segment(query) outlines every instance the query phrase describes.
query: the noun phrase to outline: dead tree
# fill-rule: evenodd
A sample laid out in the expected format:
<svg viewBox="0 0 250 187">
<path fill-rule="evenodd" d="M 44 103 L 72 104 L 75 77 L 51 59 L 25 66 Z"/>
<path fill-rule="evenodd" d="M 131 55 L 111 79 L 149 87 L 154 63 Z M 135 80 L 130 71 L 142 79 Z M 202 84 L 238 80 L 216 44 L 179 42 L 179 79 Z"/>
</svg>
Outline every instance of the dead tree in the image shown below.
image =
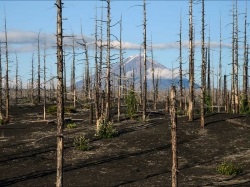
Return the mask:
<svg viewBox="0 0 250 187">
<path fill-rule="evenodd" d="M 6 70 L 5 81 L 5 123 L 8 123 L 9 121 L 9 104 L 10 100 L 9 89 L 9 64 L 8 43 L 7 27 L 6 14 L 5 12 L 4 28 L 5 30 L 5 53 L 6 61 L 6 65 L 5 72 Z"/>
<path fill-rule="evenodd" d="M 37 83 L 37 93 L 38 103 L 42 102 L 41 101 L 41 71 L 40 56 L 40 30 L 38 34 L 38 40 L 37 38 L 38 42 L 37 46 L 38 48 L 37 47 L 38 51 L 38 74 L 37 72 L 38 77 L 36 78 L 38 78 Z"/>
<path fill-rule="evenodd" d="M 44 94 L 43 93 L 44 99 L 43 107 L 44 109 L 44 120 L 46 120 L 46 96 L 47 98 L 46 89 L 46 80 L 47 82 L 46 77 L 46 40 L 44 43 L 44 53 L 43 58 L 44 62 L 43 67 L 43 79 L 44 77 L 43 83 L 44 81 L 43 86 L 43 92 Z"/>
<path fill-rule="evenodd" d="M 111 98 L 111 79 L 110 75 L 111 67 L 111 61 L 110 57 L 111 43 L 110 39 L 111 35 L 110 30 L 111 26 L 110 9 L 110 0 L 105 1 L 107 2 L 107 46 L 106 67 L 107 65 L 106 74 L 106 106 L 105 117 L 109 122 L 110 118 Z"/>
<path fill-rule="evenodd" d="M 2 80 L 2 47 L 1 45 L 2 43 L 0 39 L 0 121 L 3 122 L 2 108 L 3 104 L 3 95 Z"/>
<path fill-rule="evenodd" d="M 220 109 L 222 105 L 222 88 L 221 90 L 222 86 L 222 44 L 221 29 L 221 16 L 220 19 L 220 45 L 219 60 L 219 75 L 218 90 L 219 95 L 218 98 L 218 113 L 220 113 Z"/>
<path fill-rule="evenodd" d="M 152 74 L 152 78 L 153 92 L 153 107 L 155 111 L 157 107 L 156 94 L 156 89 L 155 80 L 155 76 L 154 61 L 153 49 L 152 38 L 152 34 L 151 37 L 151 55 L 152 59 L 151 62 Z"/>
<path fill-rule="evenodd" d="M 180 15 L 180 26 L 179 41 L 179 74 L 180 78 L 179 82 L 180 90 L 180 110 L 183 110 L 183 84 L 182 75 L 183 77 L 182 72 L 183 72 L 182 67 L 182 15 Z"/>
<path fill-rule="evenodd" d="M 232 98 L 231 105 L 232 105 L 231 108 L 233 113 L 235 113 L 236 110 L 235 105 L 235 35 L 234 37 L 235 33 L 235 16 L 234 3 L 233 6 L 233 13 L 232 18 L 233 16 L 232 31 L 232 65 L 231 82 L 231 100 Z"/>
<path fill-rule="evenodd" d="M 15 83 L 15 102 L 16 106 L 18 102 L 18 91 L 19 87 L 18 72 L 18 62 L 17 53 L 16 56 L 16 68 Z"/>
<path fill-rule="evenodd" d="M 227 114 L 228 112 L 228 107 L 227 92 L 227 77 L 228 76 L 224 75 L 224 92 L 223 96 L 224 100 L 224 109 Z"/>
<path fill-rule="evenodd" d="M 76 56 L 75 51 L 75 39 L 73 35 L 72 42 L 73 42 L 72 45 L 72 62 L 71 77 L 71 92 L 73 96 L 73 105 L 75 109 L 76 106 L 76 85 L 75 78 L 76 80 L 75 73 L 75 54 Z"/>
<path fill-rule="evenodd" d="M 248 104 L 248 54 L 247 37 L 247 0 L 246 3 L 246 10 L 244 24 L 244 55 L 243 72 L 243 100 L 245 100 Z"/>
<path fill-rule="evenodd" d="M 193 34 L 193 9 L 192 11 L 193 0 L 189 0 L 189 107 L 188 111 L 189 121 L 193 121 L 194 117 L 194 61 L 193 56 L 194 58 Z"/>
<path fill-rule="evenodd" d="M 57 167 L 56 182 L 56 186 L 58 187 L 62 187 L 63 185 L 63 160 L 64 140 L 63 130 L 64 126 L 64 99 L 63 78 L 63 43 L 62 14 L 62 8 L 63 4 L 61 0 L 57 0 L 55 6 L 56 4 L 57 10 L 57 35 L 56 33 L 57 39 Z"/>
<path fill-rule="evenodd" d="M 171 119 L 171 125 L 172 125 L 171 129 L 171 133 L 172 151 L 172 187 L 177 187 L 178 185 L 178 164 L 177 147 L 177 122 L 176 105 L 176 91 L 174 85 L 171 90 L 171 107 L 170 111 Z"/>
<path fill-rule="evenodd" d="M 147 37 L 146 33 L 147 29 L 146 27 L 147 25 L 146 20 L 147 22 L 146 17 L 146 0 L 144 0 L 143 7 L 143 13 L 144 17 L 143 26 L 143 43 L 144 55 L 143 55 L 144 57 L 143 62 L 144 60 L 144 72 L 143 89 L 143 103 L 142 120 L 145 121 L 146 121 L 146 111 L 147 95 L 147 71 L 146 73 L 147 69 Z"/>
<path fill-rule="evenodd" d="M 239 30 L 238 27 L 238 5 L 237 0 L 236 1 L 236 5 L 235 12 L 236 10 L 235 19 L 235 63 L 234 61 L 235 69 L 235 93 L 234 91 L 235 95 L 235 111 L 238 115 L 239 111 L 239 81 L 238 79 L 239 75 L 238 70 L 239 72 L 239 61 L 238 63 L 239 58 L 238 55 L 239 57 L 238 47 L 239 49 L 238 44 L 239 46 L 238 35 Z"/>
<path fill-rule="evenodd" d="M 98 133 L 99 129 L 99 120 L 98 120 L 100 117 L 100 111 L 99 106 L 100 108 L 100 101 L 99 96 L 100 98 L 99 79 L 99 73 L 98 56 L 98 35 L 97 31 L 98 27 L 97 22 L 98 21 L 97 18 L 97 13 L 96 11 L 95 28 L 95 110 L 96 126 L 96 130 Z"/>
<path fill-rule="evenodd" d="M 118 114 L 118 121 L 120 121 L 121 107 L 121 93 L 122 89 L 121 91 L 122 83 L 122 69 L 123 61 L 122 46 L 122 17 L 121 15 L 120 24 L 120 39 L 119 43 L 120 45 L 119 50 L 120 48 L 120 58 L 119 71 L 118 86 L 118 112 L 117 110 Z"/>
<path fill-rule="evenodd" d="M 200 106 L 201 112 L 201 128 L 204 128 L 205 126 L 205 109 L 204 111 L 205 103 L 205 95 L 206 89 L 205 91 L 206 85 L 206 67 L 205 50 L 205 11 L 204 0 L 202 0 L 202 29 L 201 34 L 202 32 L 202 39 L 201 37 L 202 43 L 201 51 L 202 53 L 202 60 L 201 77 L 201 102 Z"/>
<path fill-rule="evenodd" d="M 34 104 L 34 53 L 32 54 L 31 65 L 31 103 Z"/>
</svg>

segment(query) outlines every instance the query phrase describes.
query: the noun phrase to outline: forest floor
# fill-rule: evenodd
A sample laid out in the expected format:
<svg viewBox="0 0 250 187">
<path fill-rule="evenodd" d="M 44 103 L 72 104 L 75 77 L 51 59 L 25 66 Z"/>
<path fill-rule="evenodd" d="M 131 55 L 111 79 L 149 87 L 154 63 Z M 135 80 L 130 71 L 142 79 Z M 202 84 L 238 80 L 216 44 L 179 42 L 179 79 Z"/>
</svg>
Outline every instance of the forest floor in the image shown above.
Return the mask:
<svg viewBox="0 0 250 187">
<path fill-rule="evenodd" d="M 147 121 L 143 123 L 139 120 L 124 119 L 120 122 L 114 122 L 114 126 L 119 133 L 116 137 L 109 139 L 98 139 L 95 135 L 95 125 L 88 125 L 88 111 L 73 114 L 66 114 L 66 118 L 71 118 L 78 126 L 74 129 L 65 129 L 64 174 L 64 186 L 99 187 L 164 187 L 171 186 L 171 167 L 172 159 L 171 144 L 170 117 L 162 112 L 149 112 Z M 187 117 L 178 117 L 178 150 L 179 186 L 183 187 L 190 186 L 250 186 L 250 116 L 243 115 L 225 114 L 210 114 L 206 118 L 206 125 L 204 131 L 199 128 L 200 121 L 198 117 L 192 122 L 188 122 Z M 54 186 L 56 177 L 56 125 L 42 120 L 42 106 L 19 106 L 11 108 L 11 118 L 10 124 L 0 126 L 0 186 L 23 186 L 27 187 Z M 244 169 L 242 174 L 235 176 L 227 176 L 217 173 L 216 168 L 224 161 L 229 161 L 237 164 Z M 81 151 L 76 149 L 73 144 L 74 138 L 83 132 L 90 141 L 92 148 L 88 151 Z M 49 116 L 48 119 L 55 119 L 55 116 Z"/>
</svg>

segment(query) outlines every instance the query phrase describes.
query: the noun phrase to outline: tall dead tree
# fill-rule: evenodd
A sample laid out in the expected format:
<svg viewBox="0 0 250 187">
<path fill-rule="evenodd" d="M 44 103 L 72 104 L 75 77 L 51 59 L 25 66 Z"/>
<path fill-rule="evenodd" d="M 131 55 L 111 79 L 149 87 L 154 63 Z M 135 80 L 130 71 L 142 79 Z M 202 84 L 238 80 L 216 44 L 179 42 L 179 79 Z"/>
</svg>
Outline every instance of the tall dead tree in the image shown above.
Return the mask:
<svg viewBox="0 0 250 187">
<path fill-rule="evenodd" d="M 235 105 L 235 17 L 234 2 L 233 3 L 232 18 L 233 18 L 232 29 L 232 64 L 231 81 L 231 108 L 233 113 L 235 113 L 236 110 Z"/>
<path fill-rule="evenodd" d="M 205 126 L 205 109 L 204 111 L 205 103 L 206 81 L 206 67 L 205 50 L 205 5 L 204 0 L 202 0 L 202 32 L 201 30 L 202 36 L 201 38 L 202 42 L 201 50 L 202 54 L 202 60 L 201 77 L 201 109 L 201 127 L 204 128 Z"/>
<path fill-rule="evenodd" d="M 235 12 L 236 10 L 235 19 L 235 63 L 234 61 L 235 69 L 235 112 L 238 113 L 239 113 L 239 81 L 238 79 L 239 75 L 238 70 L 239 72 L 239 61 L 238 63 L 239 57 L 238 58 L 239 54 L 239 51 L 238 53 L 239 48 L 238 45 L 239 47 L 238 35 L 239 31 L 238 26 L 238 5 L 237 0 L 236 1 L 236 5 Z"/>
<path fill-rule="evenodd" d="M 206 93 L 208 98 L 211 99 L 211 78 L 210 80 L 211 71 L 210 64 L 211 66 L 210 57 L 210 39 L 211 41 L 210 36 L 210 25 L 209 27 L 209 36 L 208 40 L 207 55 L 207 93 Z"/>
<path fill-rule="evenodd" d="M 3 102 L 3 93 L 2 82 L 3 84 L 2 79 L 2 47 L 1 45 L 2 43 L 0 39 L 0 121 L 3 122 L 2 110 Z"/>
<path fill-rule="evenodd" d="M 192 10 L 193 4 L 193 0 L 189 0 L 189 107 L 188 111 L 189 121 L 193 121 L 194 117 L 194 61 L 193 57 L 194 58 L 193 33 L 193 8 Z"/>
<path fill-rule="evenodd" d="M 38 44 L 37 43 L 38 57 L 38 71 L 37 75 L 38 73 L 37 88 L 37 93 L 38 103 L 40 103 L 41 99 L 41 70 L 40 55 L 40 30 L 38 34 L 38 40 L 37 38 Z"/>
<path fill-rule="evenodd" d="M 177 187 L 178 185 L 178 164 L 177 147 L 177 122 L 176 105 L 176 90 L 174 86 L 173 86 L 171 90 L 171 107 L 170 111 L 171 119 L 171 126 L 172 126 L 171 130 L 171 134 L 172 150 L 172 187 Z"/>
<path fill-rule="evenodd" d="M 34 104 L 34 53 L 32 54 L 31 65 L 31 86 L 30 90 L 31 88 L 30 92 L 31 90 L 31 96 L 30 94 L 31 99 L 31 103 Z"/>
<path fill-rule="evenodd" d="M 220 18 L 220 45 L 219 60 L 219 75 L 218 90 L 218 113 L 220 113 L 220 109 L 222 105 L 222 39 L 221 35 L 222 37 L 221 32 L 221 16 Z"/>
<path fill-rule="evenodd" d="M 247 0 L 246 3 L 246 8 L 244 24 L 244 55 L 243 72 L 243 100 L 245 100 L 248 104 L 248 54 L 247 37 Z"/>
<path fill-rule="evenodd" d="M 147 71 L 146 73 L 147 69 L 147 34 L 146 30 L 147 32 L 147 27 L 146 27 L 147 25 L 146 20 L 147 22 L 146 15 L 146 0 L 144 0 L 143 7 L 143 13 L 144 17 L 143 26 L 143 42 L 144 56 L 143 54 L 144 58 L 143 60 L 144 64 L 144 72 L 143 89 L 143 103 L 142 120 L 145 121 L 146 121 L 146 111 L 147 95 Z"/>
<path fill-rule="evenodd" d="M 75 79 L 76 81 L 75 72 L 75 54 L 76 56 L 75 51 L 75 39 L 73 35 L 72 42 L 72 62 L 71 77 L 71 92 L 73 96 L 73 105 L 75 109 L 76 105 L 76 84 Z"/>
<path fill-rule="evenodd" d="M 122 17 L 121 15 L 120 24 L 120 35 L 119 44 L 120 44 L 119 48 L 120 53 L 119 57 L 120 55 L 119 71 L 118 87 L 118 121 L 120 121 L 121 109 L 121 93 L 122 89 L 121 91 L 122 83 L 122 69 L 123 61 L 122 46 Z"/>
<path fill-rule="evenodd" d="M 99 120 L 98 120 L 100 117 L 100 108 L 99 110 L 100 105 L 100 101 L 99 97 L 100 97 L 99 91 L 100 93 L 99 80 L 99 72 L 98 55 L 98 26 L 97 13 L 96 11 L 95 26 L 95 58 L 94 56 L 95 60 L 95 111 L 96 125 L 96 129 L 97 133 L 99 130 Z"/>
<path fill-rule="evenodd" d="M 10 101 L 9 86 L 9 64 L 8 43 L 7 27 L 6 12 L 5 14 L 4 26 L 5 32 L 5 52 L 6 62 L 5 73 L 6 71 L 5 80 L 5 122 L 8 123 L 9 121 L 9 105 Z"/>
<path fill-rule="evenodd" d="M 43 67 L 43 79 L 44 77 L 43 83 L 44 81 L 43 86 L 43 93 L 44 101 L 43 105 L 44 111 L 44 120 L 46 120 L 46 96 L 47 98 L 46 89 L 47 91 L 46 86 L 46 80 L 47 82 L 46 77 L 46 40 L 44 43 L 44 53 L 43 58 L 44 62 Z"/>
<path fill-rule="evenodd" d="M 111 98 L 110 100 L 111 94 L 111 85 L 110 68 L 111 68 L 110 55 L 111 44 L 110 39 L 111 34 L 110 31 L 111 24 L 110 11 L 110 0 L 105 1 L 107 2 L 107 49 L 106 64 L 107 68 L 106 75 L 106 109 L 105 116 L 108 121 L 110 120 L 110 106 Z"/>
<path fill-rule="evenodd" d="M 64 125 L 64 99 L 63 78 L 63 39 L 62 18 L 62 8 L 63 4 L 61 0 L 57 0 L 55 6 L 56 4 L 57 10 L 57 35 L 56 33 L 57 39 L 57 167 L 56 182 L 56 186 L 58 187 L 62 187 L 63 185 L 63 159 L 64 139 L 63 131 Z"/>
<path fill-rule="evenodd" d="M 182 67 L 182 15 L 180 15 L 180 26 L 179 41 L 179 74 L 180 78 L 179 82 L 180 92 L 180 110 L 184 109 L 183 108 L 183 82 L 182 75 L 183 77 L 182 72 L 183 72 Z"/>
<path fill-rule="evenodd" d="M 152 34 L 151 36 L 151 59 L 152 57 L 151 61 L 152 75 L 153 94 L 153 104 L 154 106 L 153 107 L 155 111 L 157 107 L 156 95 L 156 91 L 155 78 L 155 73 L 154 62 L 153 47 L 152 38 Z"/>
<path fill-rule="evenodd" d="M 18 92 L 19 86 L 18 71 L 18 67 L 19 69 L 18 64 L 18 58 L 16 53 L 16 68 L 15 83 L 15 103 L 17 106 L 18 100 Z"/>
</svg>

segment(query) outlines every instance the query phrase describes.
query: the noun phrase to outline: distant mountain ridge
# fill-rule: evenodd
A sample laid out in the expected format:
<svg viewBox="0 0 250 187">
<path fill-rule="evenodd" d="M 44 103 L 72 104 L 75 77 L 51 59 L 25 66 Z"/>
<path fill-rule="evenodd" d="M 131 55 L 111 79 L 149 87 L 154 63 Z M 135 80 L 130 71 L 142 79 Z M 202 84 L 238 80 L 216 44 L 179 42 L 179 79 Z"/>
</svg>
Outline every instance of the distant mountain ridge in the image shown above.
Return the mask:
<svg viewBox="0 0 250 187">
<path fill-rule="evenodd" d="M 155 83 L 158 78 L 158 82 L 159 90 L 164 90 L 169 89 L 173 85 L 177 87 L 179 87 L 180 78 L 179 75 L 179 69 L 175 69 L 173 70 L 166 67 L 160 63 L 153 60 L 154 73 Z M 143 74 L 143 62 L 143 56 L 141 55 L 133 55 L 135 56 L 130 56 L 124 60 L 122 65 L 122 69 L 124 69 L 126 79 L 129 84 L 132 83 L 133 73 L 134 71 L 134 83 L 136 88 L 139 88 L 140 84 L 140 67 L 142 67 L 141 71 Z M 147 59 L 146 63 L 147 67 L 147 86 L 148 90 L 152 90 L 153 88 L 152 75 L 152 59 Z M 111 73 L 114 78 L 112 79 L 118 80 L 120 69 L 120 63 L 118 62 L 114 64 L 113 64 L 111 68 Z M 182 80 L 183 84 L 183 88 L 189 88 L 189 80 L 185 77 L 183 77 Z M 78 81 L 77 83 L 77 87 L 82 87 L 82 81 Z M 195 84 L 195 88 L 199 88 L 199 85 Z M 105 77 L 105 71 L 103 71 L 103 77 Z M 92 77 L 93 77 L 94 80 L 94 74 Z M 122 77 L 124 77 L 123 74 Z M 141 64 L 142 66 L 139 65 Z"/>
</svg>

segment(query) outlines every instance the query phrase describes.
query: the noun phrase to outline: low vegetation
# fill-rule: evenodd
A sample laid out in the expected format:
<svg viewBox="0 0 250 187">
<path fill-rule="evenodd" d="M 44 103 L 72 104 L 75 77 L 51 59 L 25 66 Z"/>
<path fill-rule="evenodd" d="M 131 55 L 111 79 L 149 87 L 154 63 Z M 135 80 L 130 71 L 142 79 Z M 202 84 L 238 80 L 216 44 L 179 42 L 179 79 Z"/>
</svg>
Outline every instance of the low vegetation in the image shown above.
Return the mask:
<svg viewBox="0 0 250 187">
<path fill-rule="evenodd" d="M 113 123 L 109 121 L 108 121 L 105 119 L 101 119 L 100 118 L 99 123 L 100 121 L 99 128 L 96 133 L 96 137 L 97 136 L 102 139 L 105 139 L 115 137 L 117 135 L 117 131 L 116 130 L 113 126 Z"/>
<path fill-rule="evenodd" d="M 238 165 L 233 163 L 234 162 L 225 161 L 219 165 L 216 170 L 221 174 L 226 175 L 238 175 L 242 173 L 243 171 L 243 169 L 239 166 Z"/>
<path fill-rule="evenodd" d="M 89 139 L 86 139 L 84 135 L 83 134 L 81 135 L 76 136 L 73 143 L 76 148 L 77 149 L 83 151 L 87 151 L 91 149 L 90 142 L 89 144 Z"/>
</svg>

